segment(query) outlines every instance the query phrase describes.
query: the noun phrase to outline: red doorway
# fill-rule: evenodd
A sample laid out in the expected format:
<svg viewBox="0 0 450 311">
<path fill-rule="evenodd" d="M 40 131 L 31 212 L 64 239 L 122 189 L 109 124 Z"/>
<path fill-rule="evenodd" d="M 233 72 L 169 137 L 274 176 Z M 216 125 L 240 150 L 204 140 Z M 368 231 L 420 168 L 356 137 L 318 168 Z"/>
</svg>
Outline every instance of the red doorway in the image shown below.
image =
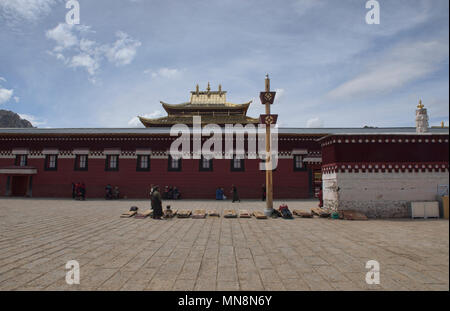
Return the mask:
<svg viewBox="0 0 450 311">
<path fill-rule="evenodd" d="M 18 197 L 22 197 L 27 195 L 29 177 L 27 176 L 12 176 L 11 187 L 11 196 Z"/>
</svg>

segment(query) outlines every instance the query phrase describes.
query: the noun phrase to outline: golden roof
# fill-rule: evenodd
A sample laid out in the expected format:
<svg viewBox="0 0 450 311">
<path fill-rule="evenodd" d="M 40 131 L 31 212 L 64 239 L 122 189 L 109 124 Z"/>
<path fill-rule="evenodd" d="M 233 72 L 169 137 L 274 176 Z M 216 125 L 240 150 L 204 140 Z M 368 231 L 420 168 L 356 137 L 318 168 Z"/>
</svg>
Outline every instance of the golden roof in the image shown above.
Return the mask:
<svg viewBox="0 0 450 311">
<path fill-rule="evenodd" d="M 211 124 L 217 124 L 221 125 L 228 124 L 249 124 L 247 123 L 258 124 L 260 120 L 243 115 L 217 116 L 207 115 L 201 115 L 201 121 L 202 125 Z M 169 116 L 155 119 L 151 119 L 140 117 L 139 118 L 143 125 L 147 127 L 164 126 L 171 126 L 177 124 L 193 125 L 193 120 L 192 116 Z"/>
</svg>

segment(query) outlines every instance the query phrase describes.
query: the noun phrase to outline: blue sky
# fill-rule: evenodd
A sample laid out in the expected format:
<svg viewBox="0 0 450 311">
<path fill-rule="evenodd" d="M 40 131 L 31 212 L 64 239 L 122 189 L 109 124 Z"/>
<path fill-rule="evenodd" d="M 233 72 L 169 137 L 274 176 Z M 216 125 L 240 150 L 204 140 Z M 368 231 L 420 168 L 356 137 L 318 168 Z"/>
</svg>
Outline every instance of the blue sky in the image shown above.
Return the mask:
<svg viewBox="0 0 450 311">
<path fill-rule="evenodd" d="M 279 122 L 282 127 L 311 127 L 414 126 L 415 107 L 421 97 L 428 110 L 431 126 L 449 122 L 449 0 L 380 0 L 381 25 L 368 25 L 365 21 L 365 0 L 278 0 L 189 0 L 79 0 L 81 24 L 72 26 L 65 24 L 65 0 L 0 0 L 0 108 L 14 111 L 28 118 L 37 127 L 139 127 L 135 116 L 161 116 L 163 112 L 159 101 L 175 104 L 188 101 L 190 92 L 198 82 L 203 89 L 210 82 L 214 90 L 220 83 L 227 92 L 228 101 L 239 104 L 254 99 L 249 115 L 256 117 L 264 111 L 257 97 L 264 86 L 265 73 L 271 74 L 272 88 L 279 92 L 272 112 L 279 114 Z"/>
</svg>

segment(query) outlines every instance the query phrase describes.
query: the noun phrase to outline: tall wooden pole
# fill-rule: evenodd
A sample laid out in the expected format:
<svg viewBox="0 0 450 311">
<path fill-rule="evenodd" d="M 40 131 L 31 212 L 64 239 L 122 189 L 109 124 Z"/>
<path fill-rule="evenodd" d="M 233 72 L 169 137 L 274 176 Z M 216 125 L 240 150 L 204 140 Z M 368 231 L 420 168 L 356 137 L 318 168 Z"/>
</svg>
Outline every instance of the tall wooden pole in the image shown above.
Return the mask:
<svg viewBox="0 0 450 311">
<path fill-rule="evenodd" d="M 267 209 L 266 213 L 271 213 L 273 209 L 273 184 L 272 173 L 271 150 L 271 124 L 266 124 L 266 209 Z M 268 75 L 266 75 L 265 84 L 265 92 L 268 93 L 270 92 L 270 80 Z M 265 113 L 269 116 L 271 112 L 270 109 L 271 104 L 267 101 L 265 104 Z"/>
</svg>

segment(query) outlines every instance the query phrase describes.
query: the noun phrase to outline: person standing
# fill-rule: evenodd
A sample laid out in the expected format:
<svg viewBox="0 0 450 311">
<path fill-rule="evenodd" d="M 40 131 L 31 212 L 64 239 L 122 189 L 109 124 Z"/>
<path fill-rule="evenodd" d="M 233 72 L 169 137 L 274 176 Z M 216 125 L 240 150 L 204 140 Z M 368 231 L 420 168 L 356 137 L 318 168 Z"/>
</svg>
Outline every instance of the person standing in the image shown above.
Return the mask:
<svg viewBox="0 0 450 311">
<path fill-rule="evenodd" d="M 162 215 L 163 217 L 162 204 L 161 195 L 159 191 L 159 187 L 155 185 L 154 190 L 152 195 L 152 199 L 151 203 L 153 211 L 153 218 L 156 219 L 161 219 Z"/>
<path fill-rule="evenodd" d="M 232 203 L 237 202 L 235 201 L 239 201 L 240 203 L 240 199 L 238 193 L 237 187 L 233 184 L 232 187 Z"/>
</svg>

